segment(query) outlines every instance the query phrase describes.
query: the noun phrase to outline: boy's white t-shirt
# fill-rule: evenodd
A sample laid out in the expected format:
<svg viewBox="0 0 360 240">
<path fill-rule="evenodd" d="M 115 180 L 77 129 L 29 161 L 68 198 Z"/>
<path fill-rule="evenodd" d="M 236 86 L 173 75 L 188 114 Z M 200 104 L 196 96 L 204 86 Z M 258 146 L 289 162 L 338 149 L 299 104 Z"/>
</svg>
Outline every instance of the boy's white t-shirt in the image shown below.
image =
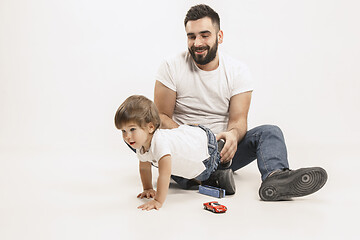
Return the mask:
<svg viewBox="0 0 360 240">
<path fill-rule="evenodd" d="M 171 155 L 171 173 L 174 175 L 190 179 L 194 178 L 204 171 L 205 167 L 203 161 L 209 157 L 208 150 L 208 140 L 206 132 L 200 128 L 186 125 L 182 125 L 174 129 L 159 129 L 154 132 L 149 151 L 144 153 L 137 149 L 136 152 L 140 161 L 145 162 L 152 162 L 154 166 L 158 167 L 158 163 L 161 158 L 166 155 Z"/>
<path fill-rule="evenodd" d="M 173 120 L 179 124 L 200 124 L 209 128 L 216 134 L 226 130 L 229 116 L 228 110 L 231 97 L 237 94 L 253 90 L 253 84 L 250 72 L 247 66 L 241 62 L 219 51 L 219 66 L 216 70 L 210 71 L 204 71 L 197 67 L 189 53 L 185 52 L 173 58 L 164 61 L 157 72 L 156 79 L 172 90 L 176 92 L 177 96 L 173 116 Z"/>
</svg>

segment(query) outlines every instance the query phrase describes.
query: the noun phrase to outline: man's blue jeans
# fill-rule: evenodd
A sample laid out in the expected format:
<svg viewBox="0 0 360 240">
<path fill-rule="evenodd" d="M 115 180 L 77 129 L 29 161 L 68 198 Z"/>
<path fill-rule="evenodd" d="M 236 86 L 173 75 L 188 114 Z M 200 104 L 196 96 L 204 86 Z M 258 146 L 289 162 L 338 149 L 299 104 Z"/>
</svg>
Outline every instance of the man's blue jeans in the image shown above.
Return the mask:
<svg viewBox="0 0 360 240">
<path fill-rule="evenodd" d="M 289 168 L 289 165 L 287 157 L 287 151 L 283 134 L 280 128 L 276 126 L 272 125 L 263 125 L 252 129 L 247 132 L 243 139 L 239 142 L 231 167 L 232 170 L 235 171 L 247 165 L 256 159 L 257 159 L 258 168 L 261 174 L 262 181 L 264 181 L 269 174 L 274 171 L 280 169 Z"/>
</svg>

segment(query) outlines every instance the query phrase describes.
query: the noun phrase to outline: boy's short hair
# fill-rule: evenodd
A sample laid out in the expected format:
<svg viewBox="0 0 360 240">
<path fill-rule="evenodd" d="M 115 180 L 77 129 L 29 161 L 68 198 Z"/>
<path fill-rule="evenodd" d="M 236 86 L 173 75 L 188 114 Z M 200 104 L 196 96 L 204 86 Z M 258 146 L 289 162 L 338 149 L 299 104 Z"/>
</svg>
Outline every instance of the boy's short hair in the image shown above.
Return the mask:
<svg viewBox="0 0 360 240">
<path fill-rule="evenodd" d="M 212 8 L 207 5 L 203 4 L 199 4 L 194 6 L 189 9 L 184 20 L 184 24 L 186 28 L 186 26 L 188 21 L 193 21 L 206 17 L 208 17 L 212 20 L 213 26 L 214 24 L 219 32 L 220 28 L 220 19 L 218 13 L 213 10 Z"/>
<path fill-rule="evenodd" d="M 121 129 L 123 125 L 130 122 L 134 122 L 142 128 L 144 128 L 146 124 L 152 122 L 154 125 L 156 131 L 160 126 L 160 119 L 158 111 L 156 105 L 150 100 L 144 96 L 140 95 L 132 95 L 125 100 L 120 106 L 117 110 L 115 116 L 115 125 L 117 129 Z"/>
</svg>

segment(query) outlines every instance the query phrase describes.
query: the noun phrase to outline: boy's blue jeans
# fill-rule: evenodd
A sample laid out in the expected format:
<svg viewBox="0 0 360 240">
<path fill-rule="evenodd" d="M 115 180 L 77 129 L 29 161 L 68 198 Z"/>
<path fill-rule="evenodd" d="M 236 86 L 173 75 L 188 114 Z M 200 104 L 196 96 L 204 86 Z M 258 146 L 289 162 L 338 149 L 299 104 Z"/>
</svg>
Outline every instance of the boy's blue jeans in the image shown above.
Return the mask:
<svg viewBox="0 0 360 240">
<path fill-rule="evenodd" d="M 272 172 L 279 169 L 289 168 L 287 157 L 287 151 L 283 134 L 279 127 L 272 125 L 262 125 L 248 131 L 242 140 L 238 143 L 237 150 L 232 160 L 232 164 L 230 168 L 235 171 L 247 165 L 256 159 L 257 161 L 258 168 L 261 174 L 262 182 Z M 192 180 L 174 176 L 171 178 L 178 183 L 181 187 L 185 189 L 194 184 L 189 184 Z M 218 169 L 221 169 L 220 165 Z"/>
<path fill-rule="evenodd" d="M 203 161 L 203 165 L 204 164 L 206 168 L 201 174 L 194 178 L 199 181 L 204 181 L 208 179 L 213 172 L 217 169 L 220 162 L 220 154 L 218 151 L 218 146 L 217 142 L 216 137 L 213 132 L 209 129 L 201 125 L 197 125 L 199 126 L 192 126 L 195 127 L 199 127 L 205 131 L 207 135 L 208 141 L 208 152 L 210 156 L 209 158 Z M 192 186 L 190 179 L 186 179 L 182 177 L 171 175 L 172 179 L 179 184 L 182 188 L 186 189 Z"/>
</svg>

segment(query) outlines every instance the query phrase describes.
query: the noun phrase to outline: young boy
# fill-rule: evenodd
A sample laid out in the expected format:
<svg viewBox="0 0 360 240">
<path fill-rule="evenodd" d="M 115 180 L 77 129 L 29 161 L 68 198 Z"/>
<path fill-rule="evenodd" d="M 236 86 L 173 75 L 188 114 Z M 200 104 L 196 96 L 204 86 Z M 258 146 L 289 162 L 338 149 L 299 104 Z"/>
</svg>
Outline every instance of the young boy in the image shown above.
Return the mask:
<svg viewBox="0 0 360 240">
<path fill-rule="evenodd" d="M 159 129 L 160 125 L 160 118 L 155 104 L 144 96 L 134 95 L 128 98 L 121 104 L 116 113 L 115 118 L 115 126 L 122 131 L 124 141 L 132 148 L 136 149 L 136 153 L 140 161 L 139 165 L 143 191 L 136 197 L 143 198 L 154 198 L 154 199 L 138 207 L 143 210 L 159 209 L 164 203 L 167 193 L 171 175 L 178 178 L 193 179 L 200 184 L 209 185 L 224 188 L 227 195 L 235 194 L 235 186 L 233 177 L 233 173 L 231 169 L 217 170 L 220 160 L 216 138 L 214 134 L 208 129 L 202 126 L 196 126 L 182 125 L 174 129 Z M 157 191 L 153 189 L 152 182 L 151 165 L 158 167 L 159 175 L 157 181 Z"/>
</svg>

